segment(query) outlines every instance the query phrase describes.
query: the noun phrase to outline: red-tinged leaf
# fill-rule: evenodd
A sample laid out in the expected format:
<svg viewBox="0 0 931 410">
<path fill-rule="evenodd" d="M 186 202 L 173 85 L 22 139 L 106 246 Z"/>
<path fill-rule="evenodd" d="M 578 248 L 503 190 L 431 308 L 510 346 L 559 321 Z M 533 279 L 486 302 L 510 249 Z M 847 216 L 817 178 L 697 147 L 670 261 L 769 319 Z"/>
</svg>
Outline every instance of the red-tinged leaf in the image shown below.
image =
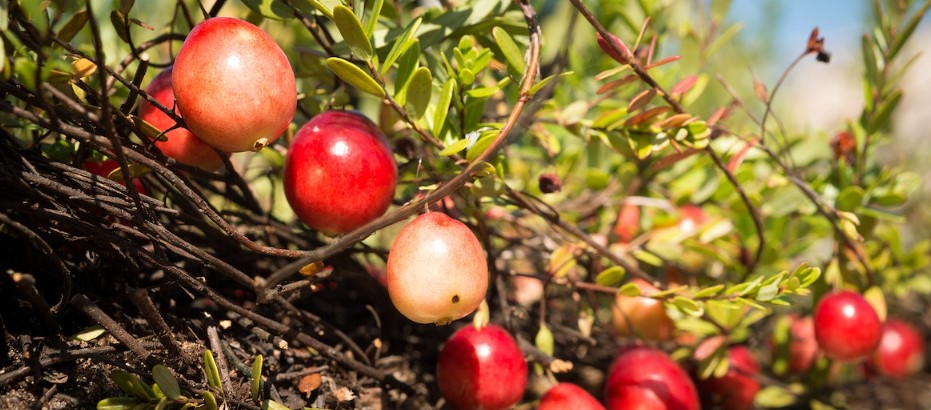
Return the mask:
<svg viewBox="0 0 931 410">
<path fill-rule="evenodd" d="M 647 17 L 646 17 L 642 25 L 636 41 L 635 44 L 634 49 L 638 49 L 641 41 L 648 26 L 651 20 L 649 16 Z"/>
<path fill-rule="evenodd" d="M 632 117 L 625 121 L 625 126 L 631 127 L 634 126 L 639 125 L 656 117 L 664 113 L 669 111 L 671 108 L 667 106 L 662 106 L 658 107 L 655 107 L 638 114 Z"/>
<path fill-rule="evenodd" d="M 654 65 L 652 63 L 653 59 L 654 53 L 656 49 L 657 38 L 655 35 L 651 40 L 649 46 L 647 50 L 647 57 L 646 62 L 647 70 Z"/>
<path fill-rule="evenodd" d="M 154 31 L 155 29 L 154 27 L 144 22 L 134 18 L 129 18 L 129 22 L 137 25 L 146 29 L 150 31 Z"/>
<path fill-rule="evenodd" d="M 806 45 L 806 53 L 819 53 L 823 52 L 824 48 L 824 38 L 819 36 L 819 28 L 815 27 L 812 31 Z"/>
<path fill-rule="evenodd" d="M 755 80 L 753 84 L 753 88 L 756 96 L 762 102 L 767 103 L 769 100 L 768 92 L 766 87 L 761 81 Z"/>
<path fill-rule="evenodd" d="M 658 62 L 651 64 L 646 67 L 647 70 L 664 65 L 670 63 L 677 61 L 681 59 L 681 56 L 677 55 L 675 56 L 671 56 L 663 59 Z"/>
<path fill-rule="evenodd" d="M 695 119 L 691 114 L 681 113 L 669 117 L 657 124 L 661 129 L 675 128 L 685 125 Z"/>
<path fill-rule="evenodd" d="M 633 98 L 630 102 L 627 108 L 629 113 L 637 110 L 641 108 L 651 101 L 656 94 L 656 89 L 651 88 L 642 92 Z"/>
<path fill-rule="evenodd" d="M 603 94 L 609 91 L 613 90 L 622 86 L 630 83 L 638 79 L 639 77 L 633 74 L 631 74 L 622 78 L 618 80 L 612 81 L 605 84 L 598 88 L 597 94 Z"/>
<path fill-rule="evenodd" d="M 746 156 L 752 148 L 758 144 L 758 139 L 752 139 L 745 144 L 730 160 L 726 168 L 733 174 L 739 166 L 744 160 Z"/>
<path fill-rule="evenodd" d="M 666 156 L 661 159 L 655 163 L 651 167 L 651 171 L 658 171 L 665 168 L 673 165 L 678 162 L 698 153 L 702 151 L 702 150 L 691 148 L 684 151 L 677 152 Z"/>
<path fill-rule="evenodd" d="M 618 38 L 612 34 L 609 33 L 610 38 L 618 50 L 617 50 L 598 32 L 597 38 L 597 42 L 600 48 L 613 59 L 622 64 L 629 64 L 631 52 L 626 45 Z"/>
<path fill-rule="evenodd" d="M 730 107 L 720 107 L 712 114 L 706 122 L 708 126 L 713 126 L 719 121 L 729 116 L 730 112 Z"/>
<path fill-rule="evenodd" d="M 683 94 L 692 88 L 696 83 L 698 79 L 698 75 L 692 75 L 682 79 L 672 87 L 670 92 L 674 95 Z"/>
</svg>

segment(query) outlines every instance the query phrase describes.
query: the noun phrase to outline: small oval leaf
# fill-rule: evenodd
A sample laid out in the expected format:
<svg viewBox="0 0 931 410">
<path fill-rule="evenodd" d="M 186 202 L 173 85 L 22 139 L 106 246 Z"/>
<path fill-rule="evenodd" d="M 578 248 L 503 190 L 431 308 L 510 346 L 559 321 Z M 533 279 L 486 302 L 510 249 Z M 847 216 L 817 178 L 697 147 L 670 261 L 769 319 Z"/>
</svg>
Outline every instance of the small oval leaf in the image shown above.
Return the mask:
<svg viewBox="0 0 931 410">
<path fill-rule="evenodd" d="M 595 282 L 600 285 L 605 286 L 614 286 L 620 282 L 623 278 L 626 272 L 624 269 L 619 266 L 613 266 L 599 273 L 596 277 Z"/>
<path fill-rule="evenodd" d="M 58 38 L 64 42 L 70 42 L 77 33 L 86 25 L 88 18 L 86 9 L 82 9 L 71 16 L 68 20 L 62 27 L 57 34 Z"/>
<path fill-rule="evenodd" d="M 115 29 L 117 35 L 125 42 L 129 43 L 128 32 L 128 26 L 126 18 L 123 14 L 116 10 L 112 10 L 110 14 L 110 19 Z"/>
<path fill-rule="evenodd" d="M 395 76 L 394 89 L 394 94 L 396 98 L 402 95 L 419 64 L 420 52 L 419 40 L 415 39 L 414 40 L 411 45 L 402 55 L 398 63 L 398 68 Z"/>
<path fill-rule="evenodd" d="M 223 391 L 220 374 L 211 350 L 206 349 L 204 353 L 203 366 L 206 374 L 208 385 L 219 392 Z"/>
<path fill-rule="evenodd" d="M 526 64 L 524 60 L 523 55 L 517 45 L 508 33 L 503 29 L 499 27 L 495 27 L 492 31 L 492 34 L 508 65 L 514 69 L 518 73 L 522 74 L 526 68 Z"/>
<path fill-rule="evenodd" d="M 326 64 L 329 69 L 342 80 L 357 89 L 380 98 L 383 98 L 386 94 L 383 88 L 370 76 L 360 68 L 348 61 L 337 57 L 331 57 L 326 60 Z"/>
<path fill-rule="evenodd" d="M 290 410 L 288 407 L 276 401 L 272 400 L 265 400 L 267 401 L 263 402 L 262 410 Z"/>
<path fill-rule="evenodd" d="M 261 385 L 261 374 L 263 362 L 263 355 L 258 355 L 255 359 L 252 366 L 251 371 L 251 393 L 253 400 L 258 401 Z"/>
<path fill-rule="evenodd" d="M 96 325 L 83 329 L 69 338 L 73 340 L 84 341 L 86 342 L 93 340 L 101 336 L 106 333 L 106 330 L 102 327 L 98 325 Z"/>
<path fill-rule="evenodd" d="M 294 18 L 294 11 L 281 0 L 243 0 L 241 2 L 254 12 L 266 18 L 277 20 L 288 20 Z"/>
<path fill-rule="evenodd" d="M 169 399 L 175 400 L 179 398 L 181 394 L 180 388 L 177 380 L 170 370 L 161 364 L 156 364 L 152 370 L 152 376 L 158 386 Z"/>
<path fill-rule="evenodd" d="M 96 406 L 96 410 L 133 410 L 139 403 L 137 399 L 133 397 L 110 397 L 99 401 Z"/>
<path fill-rule="evenodd" d="M 333 10 L 333 20 L 344 39 L 354 54 L 367 58 L 372 55 L 373 51 L 371 42 L 367 36 L 361 22 L 351 9 L 343 5 L 337 5 Z"/>
<path fill-rule="evenodd" d="M 214 395 L 210 392 L 206 390 L 202 392 L 201 396 L 203 400 L 203 409 L 208 410 L 218 410 L 218 404 Z"/>
<path fill-rule="evenodd" d="M 470 141 L 469 139 L 463 139 L 457 141 L 454 143 L 447 146 L 442 150 L 440 151 L 439 156 L 451 156 L 465 149 L 469 145 Z"/>
<path fill-rule="evenodd" d="M 627 112 L 632 112 L 644 106 L 651 101 L 656 94 L 657 93 L 655 88 L 651 88 L 640 93 L 631 100 L 627 108 Z"/>
<path fill-rule="evenodd" d="M 130 173 L 130 178 L 129 179 L 142 177 L 150 173 L 152 169 L 142 164 L 132 163 L 127 166 Z M 112 171 L 108 174 L 107 178 L 112 180 L 116 182 L 125 182 L 126 179 L 122 172 L 121 168 L 118 167 Z"/>
<path fill-rule="evenodd" d="M 434 136 L 439 138 L 445 124 L 449 109 L 455 89 L 455 79 L 449 78 L 442 89 L 438 99 L 434 116 L 433 127 L 432 132 Z"/>
<path fill-rule="evenodd" d="M 407 88 L 406 97 L 406 106 L 410 106 L 409 112 L 414 119 L 418 119 L 423 116 L 430 101 L 432 94 L 432 75 L 429 69 L 425 67 L 419 67 L 414 73 Z"/>
<path fill-rule="evenodd" d="M 554 345 L 555 343 L 553 334 L 548 327 L 544 324 L 540 328 L 535 337 L 535 344 L 538 349 L 548 355 L 552 356 L 554 352 Z"/>
<path fill-rule="evenodd" d="M 395 40 L 392 47 L 389 52 L 384 61 L 381 68 L 381 73 L 383 76 L 401 54 L 403 54 L 412 43 L 412 40 L 420 26 L 423 17 L 419 17 L 410 23 L 409 23 L 404 32 L 399 36 Z"/>
<path fill-rule="evenodd" d="M 375 0 L 372 6 L 371 12 L 366 14 L 366 20 L 364 28 L 366 37 L 371 38 L 373 34 L 385 0 Z"/>
</svg>

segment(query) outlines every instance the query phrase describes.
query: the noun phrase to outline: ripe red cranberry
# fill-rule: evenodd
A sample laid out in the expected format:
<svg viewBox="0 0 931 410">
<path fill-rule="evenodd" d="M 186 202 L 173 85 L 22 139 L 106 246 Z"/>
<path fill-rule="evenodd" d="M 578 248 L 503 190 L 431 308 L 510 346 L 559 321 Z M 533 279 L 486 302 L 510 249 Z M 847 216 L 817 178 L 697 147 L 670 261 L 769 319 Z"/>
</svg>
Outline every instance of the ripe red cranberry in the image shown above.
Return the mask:
<svg viewBox="0 0 931 410">
<path fill-rule="evenodd" d="M 177 55 L 172 76 L 173 87 L 178 107 L 191 131 L 206 143 L 224 152 L 257 151 L 274 141 L 289 125 L 296 109 L 296 84 L 294 74 L 286 55 L 272 37 L 251 23 L 236 18 L 214 17 L 197 24 L 188 35 Z"/>
<path fill-rule="evenodd" d="M 925 346 L 923 337 L 911 324 L 895 319 L 889 319 L 884 323 L 880 345 L 874 353 L 870 363 L 873 370 L 882 375 L 897 378 L 905 377 L 920 371 L 924 365 L 924 354 Z"/>
<path fill-rule="evenodd" d="M 862 360 L 870 356 L 878 346 L 881 338 L 882 323 L 872 306 L 860 294 L 850 291 L 837 291 L 826 295 L 819 301 L 814 314 L 814 326 L 815 336 L 821 349 L 832 359 L 845 362 L 853 362 Z"/>
<path fill-rule="evenodd" d="M 756 393 L 760 390 L 760 383 L 754 378 L 759 372 L 759 366 L 749 349 L 744 346 L 740 345 L 729 348 L 729 356 L 730 366 L 726 374 L 721 377 L 712 377 L 698 382 L 697 386 L 701 394 L 703 404 L 710 408 L 720 408 L 726 410 L 743 410 L 752 409 Z"/>
<path fill-rule="evenodd" d="M 441 394 L 452 409 L 479 409 L 492 410 L 509 408 L 518 402 L 523 395 L 527 380 L 527 365 L 522 353 L 509 333 L 501 327 L 491 324 L 485 326 L 478 330 L 471 323 L 461 328 L 450 337 L 440 353 L 437 371 L 437 381 Z"/>
<path fill-rule="evenodd" d="M 559 383 L 546 392 L 541 399 L 540 405 L 537 410 L 562 410 L 566 409 L 575 410 L 605 410 L 603 405 L 589 393 L 577 385 L 570 383 Z"/>
<path fill-rule="evenodd" d="M 330 235 L 342 234 L 353 230 L 381 216 L 388 208 L 394 195 L 397 179 L 397 171 L 392 153 L 383 134 L 369 119 L 358 113 L 345 111 L 327 111 L 316 116 L 303 126 L 294 137 L 286 158 L 284 172 L 284 188 L 289 204 L 300 219 L 310 227 Z"/>
<path fill-rule="evenodd" d="M 165 134 L 167 141 L 156 141 L 155 145 L 167 156 L 187 165 L 198 167 L 209 172 L 216 171 L 224 165 L 224 161 L 213 148 L 205 143 L 187 129 L 183 128 L 175 128 Z M 172 67 L 169 67 L 156 76 L 146 89 L 146 93 L 168 108 L 174 107 L 174 95 L 172 85 Z M 162 131 L 169 129 L 176 125 L 175 121 L 156 107 L 143 100 L 139 108 L 139 116 L 147 122 Z"/>
<path fill-rule="evenodd" d="M 623 349 L 613 363 L 609 371 L 604 394 L 608 410 L 644 409 L 669 409 L 696 410 L 700 408 L 698 393 L 688 374 L 664 352 L 656 349 L 640 346 Z"/>
</svg>

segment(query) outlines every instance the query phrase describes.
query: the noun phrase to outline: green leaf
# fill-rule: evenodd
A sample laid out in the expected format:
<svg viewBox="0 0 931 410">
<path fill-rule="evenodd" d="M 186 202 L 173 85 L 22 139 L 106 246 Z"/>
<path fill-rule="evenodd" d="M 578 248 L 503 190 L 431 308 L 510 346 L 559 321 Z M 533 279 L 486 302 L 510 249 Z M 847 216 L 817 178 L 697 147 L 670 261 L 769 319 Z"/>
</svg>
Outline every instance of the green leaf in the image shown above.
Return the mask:
<svg viewBox="0 0 931 410">
<path fill-rule="evenodd" d="M 361 22 L 348 6 L 338 5 L 333 9 L 333 20 L 343 38 L 349 46 L 351 51 L 355 54 L 366 58 L 372 55 L 373 51 L 371 42 L 367 36 Z"/>
<path fill-rule="evenodd" d="M 438 99 L 434 116 L 433 127 L 432 132 L 435 137 L 439 138 L 445 124 L 452 99 L 456 86 L 455 79 L 450 78 L 444 85 Z"/>
<path fill-rule="evenodd" d="M 463 150 L 468 146 L 471 141 L 468 139 L 461 139 L 452 144 L 448 145 L 444 149 L 440 151 L 439 156 L 450 156 L 454 155 Z"/>
<path fill-rule="evenodd" d="M 267 400 L 263 402 L 262 409 L 263 410 L 291 410 L 286 406 L 273 400 Z"/>
<path fill-rule="evenodd" d="M 778 294 L 779 288 L 778 283 L 773 283 L 762 286 L 757 293 L 756 300 L 761 302 L 765 302 L 773 300 Z"/>
<path fill-rule="evenodd" d="M 406 98 L 405 92 L 409 81 L 413 75 L 414 71 L 419 67 L 420 51 L 419 40 L 415 39 L 411 45 L 402 55 L 398 61 L 398 68 L 396 74 L 394 86 L 395 90 L 394 94 L 396 98 L 401 97 Z"/>
<path fill-rule="evenodd" d="M 109 374 L 110 379 L 125 393 L 139 398 L 145 401 L 149 401 L 155 398 L 155 394 L 149 386 L 141 381 L 137 375 L 121 370 L 114 370 Z"/>
<path fill-rule="evenodd" d="M 629 296 L 633 297 L 641 295 L 641 291 L 639 287 L 636 283 L 632 282 L 628 282 L 619 288 L 618 292 L 625 296 Z"/>
<path fill-rule="evenodd" d="M 429 69 L 425 67 L 419 67 L 414 73 L 407 88 L 405 109 L 409 112 L 414 119 L 418 119 L 423 116 L 430 101 L 432 94 L 432 75 Z"/>
<path fill-rule="evenodd" d="M 529 91 L 529 95 L 533 96 L 541 89 L 551 82 L 562 78 L 566 76 L 574 74 L 574 71 L 566 71 L 568 72 L 563 72 L 556 75 L 552 75 L 545 78 L 539 81 L 532 86 Z"/>
<path fill-rule="evenodd" d="M 127 16 L 130 12 L 135 3 L 135 0 L 119 0 L 119 4 L 118 8 L 121 13 Z"/>
<path fill-rule="evenodd" d="M 872 117 L 866 127 L 867 133 L 874 133 L 878 131 L 886 129 L 889 126 L 892 114 L 903 98 L 903 94 L 901 90 L 897 89 L 891 95 L 886 97 L 880 104 Z"/>
<path fill-rule="evenodd" d="M 695 299 L 706 298 L 711 297 L 717 295 L 725 288 L 725 284 L 719 284 L 700 290 L 691 296 Z"/>
<path fill-rule="evenodd" d="M 759 310 L 765 310 L 766 308 L 758 303 L 754 301 L 745 298 L 739 297 L 734 300 L 736 301 L 743 304 Z"/>
<path fill-rule="evenodd" d="M 152 376 L 158 386 L 169 399 L 175 400 L 179 398 L 181 394 L 180 388 L 177 380 L 170 370 L 161 364 L 156 364 L 152 370 Z"/>
<path fill-rule="evenodd" d="M 889 59 L 893 59 L 899 52 L 912 35 L 922 20 L 925 14 L 931 5 L 931 1 L 925 1 L 925 2 L 920 9 L 916 11 L 905 25 L 904 28 L 899 30 L 889 50 Z"/>
<path fill-rule="evenodd" d="M 606 269 L 599 273 L 596 277 L 595 282 L 600 285 L 605 286 L 616 286 L 622 280 L 625 275 L 626 271 L 621 267 L 617 266 L 613 266 Z"/>
<path fill-rule="evenodd" d="M 38 32 L 43 39 L 49 34 L 49 24 L 48 7 L 50 2 L 46 1 L 28 0 L 26 1 L 18 1 L 19 6 L 26 16 L 28 20 Z M 4 10 L 3 15 L 0 19 L 5 19 L 7 13 Z M 6 29 L 7 21 L 3 21 L 4 30 Z M 9 2 L 3 1 L 5 2 L 0 2 L 5 4 Z"/>
<path fill-rule="evenodd" d="M 293 10 L 280 0 L 242 0 L 242 3 L 252 11 L 266 18 L 277 20 L 286 20 L 293 19 L 295 16 Z"/>
<path fill-rule="evenodd" d="M 366 38 L 372 38 L 374 33 L 377 22 L 384 4 L 384 0 L 374 0 L 371 12 L 366 15 L 366 20 L 364 28 Z"/>
<path fill-rule="evenodd" d="M 492 86 L 490 87 L 485 87 L 473 88 L 466 91 L 465 94 L 470 97 L 474 98 L 485 99 L 490 97 L 494 95 L 500 91 L 500 88 L 496 86 Z"/>
<path fill-rule="evenodd" d="M 295 2 L 304 4 L 299 4 L 299 8 L 303 8 L 302 6 L 309 4 L 313 8 L 317 11 L 322 14 L 327 18 L 331 20 L 333 19 L 333 11 L 321 2 L 318 0 L 296 0 Z"/>
<path fill-rule="evenodd" d="M 348 61 L 337 57 L 331 57 L 326 60 L 326 65 L 334 74 L 347 83 L 360 91 L 368 93 L 377 97 L 382 98 L 386 95 L 385 91 L 376 81 L 360 68 Z"/>
<path fill-rule="evenodd" d="M 877 59 L 880 54 L 875 45 L 870 39 L 868 35 L 864 34 L 861 39 L 861 52 L 864 62 L 864 67 L 866 70 L 866 86 L 871 87 L 872 84 L 876 83 L 879 77 L 880 68 Z M 871 96 L 867 101 L 868 101 L 873 97 Z"/>
<path fill-rule="evenodd" d="M 518 75 L 514 76 L 519 78 L 522 75 L 526 68 L 526 64 L 523 57 L 523 54 L 517 45 L 508 33 L 500 27 L 496 27 L 492 30 L 492 34 L 507 63 Z"/>
<path fill-rule="evenodd" d="M 261 376 L 263 361 L 263 355 L 258 355 L 255 359 L 252 365 L 251 372 L 251 393 L 253 400 L 258 401 L 260 392 L 261 384 Z"/>
<path fill-rule="evenodd" d="M 206 375 L 208 385 L 221 393 L 223 390 L 220 374 L 213 355 L 209 349 L 206 349 L 204 353 L 203 365 Z"/>
<path fill-rule="evenodd" d="M 765 276 L 759 275 L 754 281 L 750 282 L 743 283 L 732 286 L 725 291 L 726 294 L 732 295 L 743 296 L 753 291 L 763 280 Z"/>
<path fill-rule="evenodd" d="M 65 42 L 70 42 L 73 38 L 86 24 L 88 20 L 86 9 L 82 9 L 71 16 L 58 32 L 57 37 Z"/>
<path fill-rule="evenodd" d="M 96 408 L 98 410 L 133 410 L 139 403 L 138 399 L 131 397 L 111 397 L 98 401 Z"/>
<path fill-rule="evenodd" d="M 544 324 L 540 328 L 535 337 L 535 344 L 537 348 L 548 355 L 552 356 L 554 352 L 554 338 L 553 334 L 548 327 Z"/>
<path fill-rule="evenodd" d="M 5 31 L 8 29 L 9 19 L 8 6 L 9 2 L 4 1 L 0 1 L 0 30 Z"/>
<path fill-rule="evenodd" d="M 701 305 L 697 302 L 691 299 L 681 296 L 674 296 L 670 302 L 681 312 L 691 316 L 697 317 L 701 316 L 705 312 Z"/>
<path fill-rule="evenodd" d="M 789 406 L 795 403 L 797 395 L 783 387 L 775 385 L 771 385 L 762 388 L 755 397 L 754 402 L 756 405 L 762 408 L 780 408 Z"/>
<path fill-rule="evenodd" d="M 709 243 L 714 240 L 729 234 L 734 228 L 730 220 L 726 219 L 721 219 L 703 228 L 698 238 L 701 243 Z"/>
<path fill-rule="evenodd" d="M 201 394 L 203 401 L 203 410 L 218 410 L 218 404 L 213 394 L 209 391 L 205 390 Z"/>
<path fill-rule="evenodd" d="M 865 195 L 863 189 L 857 186 L 848 186 L 839 194 L 836 200 L 836 209 L 844 211 L 855 211 L 861 204 Z"/>
<path fill-rule="evenodd" d="M 414 36 L 419 28 L 422 21 L 422 17 L 418 17 L 418 18 L 409 23 L 404 32 L 400 36 L 396 38 L 391 49 L 385 59 L 381 69 L 381 73 L 383 76 L 401 54 L 405 52 L 412 44 Z"/>
<path fill-rule="evenodd" d="M 493 128 L 481 132 L 480 135 L 474 144 L 468 148 L 466 159 L 471 162 L 480 155 L 488 148 L 498 135 L 501 129 Z"/>
<path fill-rule="evenodd" d="M 128 24 L 125 15 L 116 10 L 112 10 L 110 14 L 110 18 L 111 22 L 115 29 L 117 35 L 125 42 L 129 43 L 128 32 Z"/>
</svg>

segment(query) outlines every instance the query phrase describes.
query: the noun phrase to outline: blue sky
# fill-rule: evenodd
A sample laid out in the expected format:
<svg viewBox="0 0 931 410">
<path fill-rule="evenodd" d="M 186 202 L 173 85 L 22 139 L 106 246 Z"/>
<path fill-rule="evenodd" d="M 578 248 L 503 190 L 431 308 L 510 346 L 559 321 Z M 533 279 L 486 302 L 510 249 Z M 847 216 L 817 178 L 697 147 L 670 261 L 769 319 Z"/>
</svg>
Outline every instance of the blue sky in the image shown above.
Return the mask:
<svg viewBox="0 0 931 410">
<path fill-rule="evenodd" d="M 732 20 L 743 21 L 747 24 L 745 30 L 752 30 L 756 27 L 762 27 L 765 19 L 776 19 L 775 42 L 779 59 L 795 57 L 802 49 L 812 28 L 817 26 L 826 40 L 825 46 L 829 50 L 851 48 L 858 49 L 859 40 L 866 27 L 869 16 L 868 0 L 768 0 L 775 1 L 780 12 L 777 16 L 768 15 L 764 6 L 767 0 L 733 0 L 731 15 Z"/>
</svg>

